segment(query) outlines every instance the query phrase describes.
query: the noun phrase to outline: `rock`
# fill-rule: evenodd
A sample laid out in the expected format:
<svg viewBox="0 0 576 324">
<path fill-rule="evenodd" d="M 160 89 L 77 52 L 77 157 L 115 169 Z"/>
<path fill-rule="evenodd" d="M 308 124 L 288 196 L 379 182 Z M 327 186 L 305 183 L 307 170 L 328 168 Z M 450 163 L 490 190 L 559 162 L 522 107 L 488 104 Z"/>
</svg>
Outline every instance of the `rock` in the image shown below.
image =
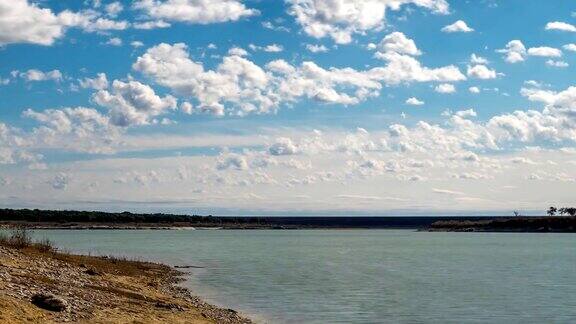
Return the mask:
<svg viewBox="0 0 576 324">
<path fill-rule="evenodd" d="M 160 301 L 158 302 L 157 302 L 155 306 L 159 308 L 170 309 L 168 310 L 177 311 L 184 311 L 185 309 L 185 308 L 179 305 L 172 303 L 165 303 Z"/>
<path fill-rule="evenodd" d="M 31 302 L 38 307 L 47 310 L 60 312 L 66 310 L 68 307 L 68 303 L 63 299 L 52 294 L 40 293 L 34 294 L 31 299 Z"/>
<path fill-rule="evenodd" d="M 100 274 L 100 273 L 95 270 L 91 268 L 87 270 L 86 269 L 85 273 L 91 276 L 101 275 Z"/>
</svg>

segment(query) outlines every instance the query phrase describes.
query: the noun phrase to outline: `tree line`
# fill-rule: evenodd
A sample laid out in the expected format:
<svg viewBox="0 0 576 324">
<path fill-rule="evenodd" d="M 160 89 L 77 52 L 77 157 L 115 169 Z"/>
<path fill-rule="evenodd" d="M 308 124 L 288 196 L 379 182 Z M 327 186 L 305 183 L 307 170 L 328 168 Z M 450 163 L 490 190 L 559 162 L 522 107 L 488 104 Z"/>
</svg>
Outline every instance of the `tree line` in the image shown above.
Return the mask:
<svg viewBox="0 0 576 324">
<path fill-rule="evenodd" d="M 553 206 L 552 206 L 547 210 L 547 214 L 550 216 L 554 216 L 558 214 L 559 215 L 564 216 L 562 215 L 576 216 L 576 207 L 567 207 L 557 208 Z"/>
<path fill-rule="evenodd" d="M 221 217 L 193 215 L 180 215 L 159 213 L 147 214 L 124 212 L 117 213 L 111 212 L 89 211 L 57 210 L 21 209 L 0 209 L 0 221 L 33 222 L 64 223 L 112 223 L 116 224 L 133 223 L 154 223 L 167 224 L 176 223 L 199 224 L 224 225 L 227 224 L 260 224 L 264 222 L 263 219 L 256 217 Z"/>
</svg>

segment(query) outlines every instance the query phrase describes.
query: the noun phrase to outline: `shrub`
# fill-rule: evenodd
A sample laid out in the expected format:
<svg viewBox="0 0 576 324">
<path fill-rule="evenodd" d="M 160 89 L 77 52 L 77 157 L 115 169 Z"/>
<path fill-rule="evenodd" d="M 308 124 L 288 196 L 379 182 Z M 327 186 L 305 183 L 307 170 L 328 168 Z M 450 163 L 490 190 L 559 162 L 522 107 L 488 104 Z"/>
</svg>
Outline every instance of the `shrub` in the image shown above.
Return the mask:
<svg viewBox="0 0 576 324">
<path fill-rule="evenodd" d="M 52 242 L 47 239 L 44 239 L 38 242 L 34 242 L 31 235 L 29 230 L 24 227 L 19 227 L 11 229 L 9 236 L 5 235 L 0 235 L 0 245 L 2 245 L 14 248 L 21 249 L 28 248 L 32 247 L 41 252 L 52 252 L 56 250 L 53 245 Z"/>
</svg>

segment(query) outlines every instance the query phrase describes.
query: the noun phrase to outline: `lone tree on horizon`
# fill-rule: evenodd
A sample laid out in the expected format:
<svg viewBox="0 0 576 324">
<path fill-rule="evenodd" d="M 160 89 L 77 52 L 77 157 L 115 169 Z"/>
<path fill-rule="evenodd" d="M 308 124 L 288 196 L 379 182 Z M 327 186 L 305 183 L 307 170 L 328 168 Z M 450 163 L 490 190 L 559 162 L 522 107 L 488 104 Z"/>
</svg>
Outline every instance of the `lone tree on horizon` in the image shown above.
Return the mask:
<svg viewBox="0 0 576 324">
<path fill-rule="evenodd" d="M 547 210 L 547 214 L 550 216 L 555 216 L 558 210 L 556 207 L 552 206 Z"/>
</svg>

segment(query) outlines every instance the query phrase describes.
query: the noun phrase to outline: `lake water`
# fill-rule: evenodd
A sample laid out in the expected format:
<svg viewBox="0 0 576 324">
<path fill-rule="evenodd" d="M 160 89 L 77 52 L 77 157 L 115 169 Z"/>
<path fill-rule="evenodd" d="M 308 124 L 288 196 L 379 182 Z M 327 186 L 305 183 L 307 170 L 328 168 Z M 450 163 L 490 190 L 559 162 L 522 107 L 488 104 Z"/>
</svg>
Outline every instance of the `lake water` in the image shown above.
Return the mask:
<svg viewBox="0 0 576 324">
<path fill-rule="evenodd" d="M 35 232 L 37 236 L 50 238 L 59 246 L 73 252 L 122 255 L 163 262 L 173 265 L 191 265 L 204 267 L 191 270 L 186 285 L 209 302 L 236 309 L 266 323 L 567 323 L 576 323 L 576 234 L 484 233 L 432 233 L 403 230 L 255 230 L 134 230 L 130 231 L 112 230 L 80 231 L 49 230 Z"/>
</svg>

